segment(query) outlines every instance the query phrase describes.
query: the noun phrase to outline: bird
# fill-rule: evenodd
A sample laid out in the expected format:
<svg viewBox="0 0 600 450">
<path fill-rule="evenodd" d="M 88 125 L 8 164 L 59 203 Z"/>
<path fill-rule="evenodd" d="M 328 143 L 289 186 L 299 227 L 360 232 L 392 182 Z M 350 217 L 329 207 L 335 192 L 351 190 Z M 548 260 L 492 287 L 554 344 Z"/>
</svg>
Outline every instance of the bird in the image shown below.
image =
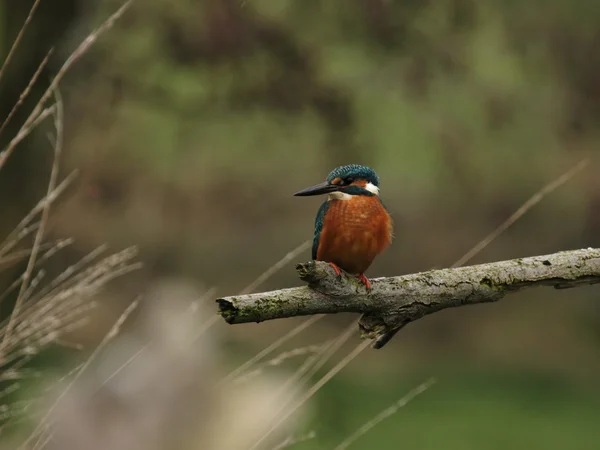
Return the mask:
<svg viewBox="0 0 600 450">
<path fill-rule="evenodd" d="M 297 192 L 293 196 L 311 196 L 327 194 L 328 196 L 319 209 L 315 220 L 312 250 L 312 260 L 327 262 L 340 277 L 342 270 L 356 277 L 370 291 L 372 287 L 370 281 L 364 274 L 375 258 L 390 245 L 393 237 L 393 220 L 380 198 L 379 178 L 373 169 L 363 165 L 350 164 L 338 167 L 330 172 L 325 181 Z"/>
</svg>

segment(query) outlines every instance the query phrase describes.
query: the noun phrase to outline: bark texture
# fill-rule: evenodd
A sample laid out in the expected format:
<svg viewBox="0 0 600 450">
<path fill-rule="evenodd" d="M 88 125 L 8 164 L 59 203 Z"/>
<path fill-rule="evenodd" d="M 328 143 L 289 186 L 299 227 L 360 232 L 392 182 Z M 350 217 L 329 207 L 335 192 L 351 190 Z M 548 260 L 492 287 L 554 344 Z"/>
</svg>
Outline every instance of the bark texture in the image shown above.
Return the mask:
<svg viewBox="0 0 600 450">
<path fill-rule="evenodd" d="M 363 337 L 374 339 L 374 348 L 381 348 L 399 330 L 407 324 L 424 316 L 446 308 L 498 301 L 506 295 L 529 287 L 548 286 L 558 289 L 572 288 L 580 285 L 600 283 L 600 249 L 589 248 L 534 257 L 530 257 L 457 268 L 436 270 L 394 277 L 371 279 L 372 288 L 369 292 L 357 279 L 345 273 L 339 278 L 327 263 L 316 261 L 298 264 L 296 268 L 301 279 L 307 282 L 308 286 L 217 299 L 220 314 L 230 324 L 254 322 L 297 316 L 346 312 L 363 313 L 359 326 Z"/>
</svg>

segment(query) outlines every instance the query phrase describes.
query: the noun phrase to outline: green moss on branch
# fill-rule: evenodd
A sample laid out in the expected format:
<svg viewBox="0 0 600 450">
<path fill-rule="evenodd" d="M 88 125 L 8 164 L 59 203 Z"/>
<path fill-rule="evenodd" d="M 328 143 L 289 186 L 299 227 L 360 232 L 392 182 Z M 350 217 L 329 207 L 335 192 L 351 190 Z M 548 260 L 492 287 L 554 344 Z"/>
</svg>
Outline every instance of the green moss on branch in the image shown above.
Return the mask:
<svg viewBox="0 0 600 450">
<path fill-rule="evenodd" d="M 363 313 L 360 325 L 362 335 L 377 340 L 375 347 L 381 347 L 389 338 L 390 333 L 423 316 L 448 308 L 497 301 L 510 293 L 535 286 L 549 286 L 559 289 L 571 288 L 582 285 L 600 283 L 600 249 L 589 248 L 546 255 L 457 268 L 437 270 L 395 277 L 372 279 L 372 290 L 368 290 L 352 276 L 343 273 L 340 278 L 327 263 L 314 261 L 298 264 L 296 269 L 301 279 L 307 282 L 307 286 L 260 293 L 222 298 L 217 300 L 220 315 L 230 324 L 256 322 L 281 318 L 315 314 L 331 314 L 343 312 Z"/>
</svg>

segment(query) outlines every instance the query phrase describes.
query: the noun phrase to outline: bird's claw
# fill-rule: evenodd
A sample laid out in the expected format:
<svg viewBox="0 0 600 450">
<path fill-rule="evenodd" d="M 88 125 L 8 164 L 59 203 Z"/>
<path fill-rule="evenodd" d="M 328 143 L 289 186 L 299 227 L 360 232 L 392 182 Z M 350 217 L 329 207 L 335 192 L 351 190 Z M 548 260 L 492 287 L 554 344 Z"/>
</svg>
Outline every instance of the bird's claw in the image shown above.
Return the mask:
<svg viewBox="0 0 600 450">
<path fill-rule="evenodd" d="M 361 274 L 356 276 L 356 278 L 364 284 L 367 289 L 367 290 L 371 290 L 372 288 L 371 284 L 367 277 L 363 274 Z"/>
<path fill-rule="evenodd" d="M 333 268 L 336 273 L 338 277 L 340 277 L 342 276 L 341 269 L 335 264 L 331 262 L 327 263 Z"/>
<path fill-rule="evenodd" d="M 363 274 L 360 274 L 355 276 L 360 282 L 364 284 L 367 290 L 371 290 L 372 288 L 371 284 L 367 277 Z M 342 277 L 342 271 L 335 263 L 329 262 L 328 264 L 333 268 L 337 276 L 340 278 Z"/>
</svg>

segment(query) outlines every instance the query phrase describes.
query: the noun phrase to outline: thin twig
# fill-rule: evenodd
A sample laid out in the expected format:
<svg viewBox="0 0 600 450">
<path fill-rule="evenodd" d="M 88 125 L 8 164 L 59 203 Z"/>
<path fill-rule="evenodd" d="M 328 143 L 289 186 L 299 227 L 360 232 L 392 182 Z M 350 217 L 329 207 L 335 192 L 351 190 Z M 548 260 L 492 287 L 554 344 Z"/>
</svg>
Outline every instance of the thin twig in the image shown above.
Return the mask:
<svg viewBox="0 0 600 450">
<path fill-rule="evenodd" d="M 100 353 L 120 332 L 123 325 L 132 312 L 136 309 L 139 304 L 139 299 L 136 299 L 128 306 L 111 328 L 107 334 L 84 363 L 75 374 L 69 383 L 47 411 L 36 428 L 26 440 L 22 444 L 19 449 L 25 448 L 32 439 L 39 435 L 43 428 L 48 427 L 48 420 L 56 408 L 81 376 L 97 357 Z"/>
<path fill-rule="evenodd" d="M 546 196 L 562 185 L 588 164 L 588 160 L 584 160 L 567 172 L 546 186 L 545 186 L 519 208 L 515 213 L 488 236 L 453 264 L 452 267 L 456 267 L 466 263 L 475 256 L 513 224 L 521 217 Z M 363 342 L 356 347 L 353 352 L 336 366 L 340 370 L 362 352 L 367 345 Z M 315 315 L 310 318 L 301 325 L 302 330 L 306 328 L 322 318 L 325 315 Z M 317 390 L 327 382 L 332 377 L 329 377 L 317 387 Z M 397 331 L 397 329 L 388 333 L 391 338 Z M 265 434 L 255 446 L 261 443 L 266 437 Z M 270 434 L 278 425 L 276 425 L 266 434 Z M 253 362 L 259 358 L 254 358 L 248 362 Z M 310 395 L 314 395 L 315 391 Z M 283 422 L 282 419 L 279 423 Z"/>
<path fill-rule="evenodd" d="M 245 371 L 247 370 L 256 363 L 280 347 L 289 340 L 324 317 L 326 315 L 315 315 L 306 320 L 285 334 L 254 356 L 238 367 L 226 376 L 223 382 L 227 382 L 237 378 Z M 220 316 L 214 316 L 218 318 Z"/>
<path fill-rule="evenodd" d="M 25 294 L 35 266 L 37 256 L 44 238 L 45 228 L 49 217 L 50 207 L 50 203 L 47 201 L 42 211 L 42 215 L 39 228 L 38 228 L 27 267 L 24 273 L 22 284 L 18 295 L 2 340 L 0 343 L 0 356 L 4 353 L 7 345 L 10 338 L 22 305 L 25 300 Z M 63 115 L 64 113 L 62 100 L 58 88 L 55 91 L 56 110 L 55 117 L 56 138 L 54 148 L 54 157 L 47 192 L 47 198 L 54 192 L 57 183 L 60 159 L 62 153 L 63 141 Z"/>
<path fill-rule="evenodd" d="M 289 436 L 283 441 L 279 444 L 275 446 L 272 450 L 281 450 L 289 447 L 293 445 L 313 439 L 316 437 L 316 433 L 313 430 L 308 433 L 297 437 L 295 436 Z"/>
<path fill-rule="evenodd" d="M 308 248 L 309 241 L 306 241 L 286 254 L 277 262 L 271 266 L 254 280 L 250 284 L 240 291 L 241 294 L 251 292 L 280 270 L 303 251 Z M 219 316 L 216 315 L 207 320 L 199 334 L 204 333 L 219 321 Z M 246 364 L 248 363 L 252 364 L 257 360 L 256 357 L 241 366 L 247 368 Z"/>
<path fill-rule="evenodd" d="M 573 167 L 544 186 L 520 206 L 517 210 L 495 229 L 450 266 L 452 268 L 460 267 L 469 262 L 502 234 L 548 195 L 561 186 L 586 167 L 590 162 L 589 158 L 585 158 Z M 373 348 L 382 348 L 400 329 L 396 329 L 388 332 L 378 338 Z"/>
<path fill-rule="evenodd" d="M 18 47 L 27 27 L 31 21 L 40 2 L 40 0 L 35 0 L 29 11 L 28 15 L 25 20 L 16 37 L 10 49 L 8 54 L 0 68 L 0 80 L 1 80 L 7 67 L 11 60 L 15 52 Z"/>
<path fill-rule="evenodd" d="M 249 450 L 255 450 L 286 420 L 293 414 L 307 401 L 323 386 L 364 350 L 370 345 L 369 341 L 363 341 L 341 360 L 320 379 L 295 403 L 293 407 L 280 416 L 277 421 Z"/>
<path fill-rule="evenodd" d="M 8 145 L 0 155 L 0 169 L 19 143 L 27 136 L 36 122 L 36 118 L 41 115 L 45 104 L 53 94 L 62 79 L 76 61 L 77 62 L 105 32 L 112 28 L 116 22 L 127 10 L 135 0 L 126 0 L 121 7 L 110 16 L 95 30 L 89 34 L 71 54 L 64 63 L 59 70 L 25 122 L 16 137 L 12 139 Z"/>
<path fill-rule="evenodd" d="M 307 240 L 288 253 L 277 262 L 270 267 L 239 293 L 244 294 L 250 293 L 265 282 L 273 275 L 286 266 L 290 262 L 292 261 L 299 255 L 310 247 L 312 241 Z"/>
<path fill-rule="evenodd" d="M 405 406 L 416 397 L 431 387 L 436 382 L 435 378 L 431 378 L 410 391 L 399 400 L 389 407 L 382 411 L 360 427 L 337 446 L 336 446 L 334 450 L 345 450 L 354 442 L 369 431 L 374 427 L 387 418 L 395 414 L 401 408 Z"/>
<path fill-rule="evenodd" d="M 480 242 L 462 257 L 454 263 L 452 267 L 457 267 L 462 265 L 469 261 L 500 235 L 546 196 L 566 182 L 587 165 L 589 161 L 586 159 L 564 174 L 545 186 L 519 208 L 515 213 L 488 236 Z M 368 345 L 364 342 L 356 347 L 348 356 L 333 368 L 341 370 L 363 351 Z M 315 393 L 330 379 L 338 372 L 336 372 L 328 377 L 329 373 L 316 384 L 308 395 L 309 397 Z M 279 424 L 273 427 L 255 446 L 259 445 Z M 387 340 L 397 332 L 397 330 L 388 332 Z M 315 318 L 320 319 L 324 315 L 317 315 L 312 317 L 307 322 Z M 294 408 L 287 416 L 291 415 L 298 408 Z M 280 424 L 286 419 L 285 418 L 279 421 Z"/>
<path fill-rule="evenodd" d="M 458 267 L 464 265 L 479 253 L 511 226 L 525 214 L 541 201 L 548 195 L 564 184 L 585 168 L 590 162 L 589 158 L 586 158 L 559 177 L 544 186 L 524 203 L 509 217 L 493 231 L 455 262 L 451 267 Z"/>
<path fill-rule="evenodd" d="M 16 264 L 30 255 L 32 249 L 22 249 L 8 254 L 8 255 L 0 257 L 0 271 Z M 41 245 L 40 250 L 46 250 L 46 253 L 42 257 L 38 258 L 37 265 L 41 262 L 42 258 L 48 259 L 51 256 L 71 243 L 73 239 L 63 239 L 56 242 L 45 243 Z M 20 284 L 19 279 L 16 284 Z"/>
<path fill-rule="evenodd" d="M 6 254 L 15 247 L 17 243 L 33 231 L 37 231 L 40 225 L 39 223 L 34 226 L 28 226 L 36 215 L 52 204 L 65 190 L 75 179 L 77 175 L 77 171 L 72 171 L 68 176 L 64 178 L 58 186 L 47 196 L 42 199 L 38 203 L 21 221 L 4 241 L 0 246 L 0 257 Z"/>
<path fill-rule="evenodd" d="M 343 346 L 352 335 L 356 325 L 354 320 L 347 328 L 335 338 L 327 343 L 313 356 L 307 359 L 281 387 L 279 396 L 286 394 L 285 400 L 282 400 L 282 405 L 277 412 L 276 417 L 283 413 L 293 400 L 297 394 L 306 384 L 315 373 L 330 360 L 333 355 Z"/>
<path fill-rule="evenodd" d="M 472 249 L 455 263 L 453 267 L 459 266 L 467 262 L 482 250 L 547 195 L 570 179 L 573 176 L 587 165 L 588 161 L 584 160 L 572 169 L 548 185 L 544 187 L 522 206 L 506 221 L 502 224 L 491 234 L 479 243 Z M 314 395 L 324 384 L 362 352 L 369 344 L 364 342 L 356 347 L 348 356 L 341 361 L 312 388 L 303 399 Z M 269 434 L 273 431 L 303 403 L 302 401 L 290 411 L 259 440 L 252 448 L 253 449 L 260 445 Z M 322 315 L 312 316 L 311 320 L 315 318 L 320 319 Z M 390 332 L 394 334 L 396 331 Z"/>
<path fill-rule="evenodd" d="M 268 368 L 278 366 L 291 359 L 307 355 L 313 355 L 321 351 L 325 345 L 329 344 L 329 342 L 318 345 L 311 345 L 295 348 L 291 350 L 285 351 L 279 354 L 275 357 L 263 363 L 259 364 L 252 370 L 247 372 L 234 380 L 235 383 L 241 383 L 245 382 L 249 379 L 261 375 Z"/>
<path fill-rule="evenodd" d="M 378 330 L 366 326 L 364 315 L 360 326 L 365 331 L 371 329 L 375 334 L 404 326 L 413 321 L 446 308 L 463 306 L 497 301 L 526 288 L 547 286 L 560 289 L 600 283 L 600 249 L 589 248 L 463 267 L 436 270 L 393 277 L 372 279 L 370 291 L 351 275 L 343 273 L 339 277 L 329 264 L 322 261 L 310 261 L 296 266 L 301 278 L 310 285 L 267 292 L 218 299 L 219 309 L 224 319 L 230 324 L 254 322 L 316 314 L 361 313 L 368 316 L 369 321 L 379 319 Z"/>
<path fill-rule="evenodd" d="M 224 383 L 231 381 L 239 376 L 257 362 L 267 356 L 280 347 L 286 342 L 325 316 L 313 316 L 291 330 L 244 363 L 239 366 L 225 377 L 221 382 Z M 267 280 L 305 250 L 309 248 L 311 241 L 306 240 L 288 253 L 277 262 L 270 267 L 247 286 L 239 292 L 241 295 L 246 294 L 251 292 Z M 218 320 L 218 315 L 214 317 Z"/>
<path fill-rule="evenodd" d="M 34 117 L 31 123 L 27 126 L 22 126 L 20 130 L 14 138 L 10 141 L 8 145 L 4 150 L 0 152 L 0 168 L 1 170 L 8 158 L 12 153 L 18 144 L 24 139 L 40 124 L 55 111 L 55 105 L 51 106 L 43 109 L 38 115 Z"/>
<path fill-rule="evenodd" d="M 64 290 L 76 284 L 89 276 L 89 271 L 94 269 L 97 265 L 97 264 L 85 270 L 82 269 L 89 264 L 103 253 L 104 253 L 107 247 L 106 245 L 101 245 L 84 256 L 80 260 L 68 267 L 46 286 L 39 291 L 33 299 L 36 300 L 46 297 L 50 297 L 56 295 L 60 290 Z M 126 260 L 128 255 L 124 255 Z"/>
<path fill-rule="evenodd" d="M 326 348 L 322 355 L 318 355 L 318 359 L 310 369 L 301 379 L 297 387 L 298 390 L 302 388 L 333 356 L 352 336 L 353 334 L 352 330 L 355 329 L 355 321 L 352 321 L 335 339 L 332 345 Z"/>
<path fill-rule="evenodd" d="M 135 352 L 122 364 L 116 369 L 102 382 L 101 386 L 105 385 L 116 376 L 120 373 L 134 361 L 143 353 L 149 349 L 152 342 L 146 342 L 146 343 Z M 192 344 L 213 325 L 212 319 L 219 316 L 212 316 L 211 319 L 207 320 L 200 328 L 198 332 L 196 332 L 191 342 Z M 201 298 L 196 302 L 195 301 L 189 309 L 193 313 L 197 310 L 196 305 L 198 301 L 203 302 L 206 298 L 210 298 L 216 290 L 216 288 L 212 287 L 202 294 Z"/>
<path fill-rule="evenodd" d="M 27 86 L 21 93 L 17 101 L 2 124 L 0 126 L 0 136 L 12 118 L 23 102 L 27 97 L 31 91 L 31 90 L 37 81 L 42 71 L 46 65 L 54 49 L 52 47 L 48 52 L 34 73 Z"/>
</svg>

